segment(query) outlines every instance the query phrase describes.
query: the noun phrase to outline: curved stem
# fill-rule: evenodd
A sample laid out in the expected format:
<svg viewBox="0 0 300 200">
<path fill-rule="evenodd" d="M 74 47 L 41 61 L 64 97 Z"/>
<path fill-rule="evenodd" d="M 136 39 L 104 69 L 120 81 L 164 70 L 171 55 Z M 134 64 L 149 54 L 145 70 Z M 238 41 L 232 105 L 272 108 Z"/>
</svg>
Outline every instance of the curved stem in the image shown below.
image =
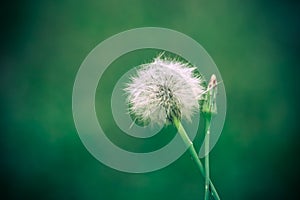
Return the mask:
<svg viewBox="0 0 300 200">
<path fill-rule="evenodd" d="M 195 149 L 192 142 L 188 136 L 180 121 L 176 118 L 174 118 L 173 121 L 174 124 L 178 131 L 178 132 L 182 139 L 184 143 L 188 148 L 188 150 L 191 156 L 201 173 L 201 174 L 205 179 L 206 175 L 206 173 L 203 166 L 202 162 L 201 162 Z M 211 194 L 214 199 L 219 200 L 220 200 L 219 196 L 213 184 L 209 178 L 209 189 Z"/>
</svg>

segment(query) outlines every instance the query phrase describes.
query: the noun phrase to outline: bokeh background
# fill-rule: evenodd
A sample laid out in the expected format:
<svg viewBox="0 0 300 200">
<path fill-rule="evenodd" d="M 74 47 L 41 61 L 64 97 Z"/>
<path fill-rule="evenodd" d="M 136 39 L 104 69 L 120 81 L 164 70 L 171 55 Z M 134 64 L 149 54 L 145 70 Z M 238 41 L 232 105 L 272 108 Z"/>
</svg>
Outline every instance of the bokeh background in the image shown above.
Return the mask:
<svg viewBox="0 0 300 200">
<path fill-rule="evenodd" d="M 1 196 L 5 199 L 145 199 L 203 199 L 203 180 L 187 153 L 174 163 L 162 170 L 145 174 L 130 174 L 119 172 L 105 166 L 91 156 L 80 141 L 73 123 L 71 103 L 73 83 L 81 62 L 98 43 L 115 34 L 125 30 L 138 27 L 153 26 L 169 28 L 185 33 L 203 45 L 218 66 L 226 86 L 228 105 L 227 117 L 221 138 L 211 153 L 211 175 L 222 199 L 296 199 L 299 187 L 299 123 L 297 118 L 299 109 L 299 37 L 300 33 L 299 20 L 300 7 L 298 1 L 269 0 L 232 0 L 218 1 L 192 0 L 180 1 L 170 0 L 158 1 L 118 0 L 100 1 L 67 0 L 59 1 L 12 1 L 0 6 L 1 24 L 0 40 L 1 44 L 0 104 L 1 112 L 0 128 L 1 132 L 0 148 L 1 156 Z M 142 53 L 142 60 L 138 60 L 136 55 L 122 58 L 124 62 L 117 61 L 113 64 L 118 66 L 144 62 L 149 52 Z M 106 128 L 113 133 L 116 128 L 106 121 L 104 115 L 111 116 L 110 109 L 101 110 L 101 102 L 98 107 L 99 118 L 103 118 Z M 98 101 L 110 98 L 109 82 L 106 88 L 99 88 L 97 95 Z M 126 146 L 127 140 L 120 136 L 113 138 Z M 113 68 L 109 73 L 114 78 Z M 147 148 L 152 146 L 147 143 Z"/>
</svg>

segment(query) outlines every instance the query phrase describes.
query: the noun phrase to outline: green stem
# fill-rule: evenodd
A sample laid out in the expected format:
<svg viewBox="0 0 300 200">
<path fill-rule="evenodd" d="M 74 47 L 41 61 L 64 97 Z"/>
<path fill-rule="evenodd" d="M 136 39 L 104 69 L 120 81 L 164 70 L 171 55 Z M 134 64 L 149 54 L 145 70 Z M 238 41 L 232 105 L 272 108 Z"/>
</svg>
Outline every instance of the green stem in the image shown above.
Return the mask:
<svg viewBox="0 0 300 200">
<path fill-rule="evenodd" d="M 174 118 L 173 121 L 174 124 L 178 131 L 178 132 L 182 139 L 184 143 L 188 148 L 188 150 L 192 158 L 196 164 L 201 173 L 201 174 L 204 178 L 206 177 L 205 174 L 206 174 L 202 163 L 201 162 L 195 149 L 192 142 L 188 136 L 180 121 L 176 118 Z M 212 197 L 217 200 L 220 200 L 219 196 L 211 180 L 209 180 L 210 190 Z"/>
<path fill-rule="evenodd" d="M 209 160 L 209 155 L 210 131 L 210 121 L 211 121 L 210 117 L 205 117 L 205 133 L 206 133 L 204 141 L 205 149 L 205 200 L 209 200 L 209 196 L 210 192 L 209 191 L 210 177 Z"/>
</svg>

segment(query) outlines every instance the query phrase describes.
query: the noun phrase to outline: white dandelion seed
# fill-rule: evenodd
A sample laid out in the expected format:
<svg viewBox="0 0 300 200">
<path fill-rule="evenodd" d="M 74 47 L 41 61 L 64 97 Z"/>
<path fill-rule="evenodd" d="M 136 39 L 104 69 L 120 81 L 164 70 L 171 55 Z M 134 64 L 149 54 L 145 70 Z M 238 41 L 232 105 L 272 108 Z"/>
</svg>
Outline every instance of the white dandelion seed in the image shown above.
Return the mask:
<svg viewBox="0 0 300 200">
<path fill-rule="evenodd" d="M 160 125 L 171 122 L 174 117 L 190 121 L 193 114 L 199 111 L 199 100 L 201 100 L 205 89 L 202 85 L 203 81 L 201 77 L 193 75 L 196 67 L 192 67 L 187 63 L 168 58 L 163 58 L 161 53 L 153 62 L 141 65 L 137 72 L 136 76 L 131 77 L 131 81 L 124 90 L 128 96 L 127 100 L 130 106 L 129 112 L 138 118 L 143 121 L 150 121 L 150 123 Z"/>
</svg>

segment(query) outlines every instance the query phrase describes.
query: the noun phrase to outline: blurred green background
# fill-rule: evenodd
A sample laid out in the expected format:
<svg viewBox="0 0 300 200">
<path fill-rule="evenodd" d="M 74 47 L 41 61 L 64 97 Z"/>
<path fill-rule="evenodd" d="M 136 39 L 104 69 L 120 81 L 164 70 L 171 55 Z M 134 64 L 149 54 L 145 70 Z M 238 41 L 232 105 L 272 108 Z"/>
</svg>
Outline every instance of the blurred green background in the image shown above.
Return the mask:
<svg viewBox="0 0 300 200">
<path fill-rule="evenodd" d="M 162 170 L 145 174 L 130 174 L 119 172 L 105 166 L 91 156 L 80 141 L 73 123 L 71 103 L 73 83 L 81 62 L 98 43 L 119 32 L 136 27 L 153 26 L 169 28 L 185 33 L 203 45 L 219 67 L 226 88 L 228 104 L 227 118 L 221 138 L 211 153 L 211 175 L 222 199 L 295 199 L 298 190 L 300 165 L 299 158 L 299 126 L 297 120 L 299 105 L 298 77 L 299 73 L 299 19 L 300 7 L 298 1 L 236 0 L 219 1 L 189 0 L 183 1 L 159 0 L 129 1 L 74 1 L 68 0 L 60 1 L 15 1 L 1 5 L 1 61 L 0 87 L 1 129 L 1 195 L 5 199 L 125 199 L 203 199 L 203 179 L 190 159 L 188 154 L 184 154 L 179 160 Z M 123 64 L 144 62 L 133 57 Z M 98 92 L 99 98 L 110 97 L 109 92 Z M 106 123 L 107 129 L 115 130 Z M 104 113 L 110 114 L 108 108 Z M 115 65 L 123 63 L 116 61 Z"/>
</svg>

